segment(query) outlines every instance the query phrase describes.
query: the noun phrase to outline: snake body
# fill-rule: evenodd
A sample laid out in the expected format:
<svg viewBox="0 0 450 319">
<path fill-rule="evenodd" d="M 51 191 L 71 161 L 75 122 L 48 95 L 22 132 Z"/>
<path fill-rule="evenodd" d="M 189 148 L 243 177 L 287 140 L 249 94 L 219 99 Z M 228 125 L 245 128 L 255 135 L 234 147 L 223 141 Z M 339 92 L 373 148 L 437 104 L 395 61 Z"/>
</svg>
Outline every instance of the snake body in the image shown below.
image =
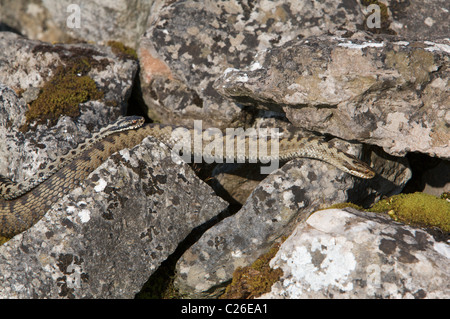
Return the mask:
<svg viewBox="0 0 450 319">
<path fill-rule="evenodd" d="M 52 205 L 86 179 L 90 173 L 112 154 L 122 149 L 133 147 L 141 142 L 146 136 L 152 136 L 159 140 L 172 149 L 180 145 L 188 149 L 194 157 L 204 155 L 205 147 L 198 151 L 194 146 L 195 137 L 187 140 L 180 140 L 177 136 L 182 136 L 176 132 L 188 133 L 192 136 L 199 133 L 192 129 L 160 124 L 149 124 L 142 126 L 142 120 L 136 117 L 131 120 L 129 126 L 122 127 L 119 131 L 111 130 L 99 136 L 82 148 L 77 148 L 77 152 L 67 159 L 64 164 L 58 165 L 58 169 L 49 170 L 45 174 L 47 178 L 40 181 L 39 185 L 33 184 L 26 193 L 18 196 L 11 194 L 12 200 L 0 199 L 0 235 L 10 237 L 27 229 L 35 223 L 50 209 Z M 364 162 L 333 147 L 322 139 L 317 137 L 295 137 L 291 138 L 281 138 L 278 142 L 278 152 L 269 156 L 271 160 L 285 161 L 298 157 L 304 157 L 317 159 L 327 162 L 348 173 L 363 178 L 372 178 L 375 174 L 371 168 Z M 248 136 L 243 137 L 225 135 L 221 137 L 223 145 L 230 143 L 238 144 L 237 140 L 244 141 L 246 146 L 245 152 L 240 154 L 235 146 L 232 153 L 227 156 L 238 160 L 254 161 L 251 157 L 251 145 L 260 145 L 250 142 L 258 140 Z M 271 154 L 272 141 L 267 139 L 267 154 Z M 209 150 L 209 154 L 216 159 L 218 154 L 213 150 Z"/>
<path fill-rule="evenodd" d="M 109 135 L 114 133 L 139 127 L 144 123 L 143 118 L 136 116 L 131 116 L 129 117 L 119 118 L 117 121 L 101 129 L 90 137 L 65 154 L 60 156 L 39 172 L 37 178 L 31 180 L 26 182 L 18 183 L 4 177 L 0 177 L 0 198 L 10 200 L 21 196 L 40 184 L 46 179 L 79 155 L 84 150 Z"/>
</svg>

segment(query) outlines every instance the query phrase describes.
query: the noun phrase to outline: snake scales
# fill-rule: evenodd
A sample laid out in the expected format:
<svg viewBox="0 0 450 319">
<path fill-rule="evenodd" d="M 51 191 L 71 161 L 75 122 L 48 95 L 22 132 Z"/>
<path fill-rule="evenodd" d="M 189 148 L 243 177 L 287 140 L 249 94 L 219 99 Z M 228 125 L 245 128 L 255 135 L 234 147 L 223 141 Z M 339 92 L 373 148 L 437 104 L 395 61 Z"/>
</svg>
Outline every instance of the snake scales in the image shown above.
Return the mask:
<svg viewBox="0 0 450 319">
<path fill-rule="evenodd" d="M 80 145 L 75 149 L 48 166 L 46 171 L 34 182 L 27 186 L 12 183 L 5 179 L 0 180 L 0 193 L 5 198 L 0 198 L 0 235 L 10 237 L 27 229 L 37 222 L 55 202 L 86 179 L 90 173 L 112 154 L 124 148 L 130 148 L 138 144 L 147 136 L 152 136 L 166 144 L 169 148 L 173 148 L 180 140 L 175 138 L 173 133 L 177 130 L 194 135 L 194 130 L 167 125 L 157 124 L 148 124 L 143 126 L 143 119 L 139 117 L 128 117 L 111 125 Z M 271 160 L 285 161 L 298 157 L 304 157 L 317 159 L 327 162 L 348 173 L 363 178 L 372 178 L 376 173 L 365 163 L 331 146 L 320 138 L 314 137 L 279 138 L 278 152 L 271 156 Z M 234 143 L 236 137 L 224 135 L 222 143 Z M 189 146 L 194 156 L 203 155 L 204 149 L 201 149 L 202 154 L 195 154 L 194 138 Z M 232 157 L 239 159 L 238 148 L 234 147 Z M 250 149 L 246 149 L 243 159 L 250 160 Z M 244 138 L 247 147 L 251 144 L 249 136 Z M 268 139 L 267 154 L 270 154 L 271 140 Z"/>
</svg>

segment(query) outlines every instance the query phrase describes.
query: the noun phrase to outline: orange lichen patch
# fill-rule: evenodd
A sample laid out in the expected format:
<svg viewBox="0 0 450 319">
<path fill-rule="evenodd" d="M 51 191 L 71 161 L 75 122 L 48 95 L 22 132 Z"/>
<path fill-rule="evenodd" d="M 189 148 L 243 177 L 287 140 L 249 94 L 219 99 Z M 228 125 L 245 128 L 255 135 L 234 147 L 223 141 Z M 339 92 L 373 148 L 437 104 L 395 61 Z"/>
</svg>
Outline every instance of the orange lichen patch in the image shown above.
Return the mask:
<svg viewBox="0 0 450 319">
<path fill-rule="evenodd" d="M 156 57 L 148 50 L 144 48 L 140 48 L 140 61 L 141 67 L 143 71 L 144 76 L 144 80 L 149 84 L 154 78 L 159 76 L 168 78 L 169 80 L 173 80 L 173 75 L 169 67 L 165 62 L 160 59 Z"/>
</svg>

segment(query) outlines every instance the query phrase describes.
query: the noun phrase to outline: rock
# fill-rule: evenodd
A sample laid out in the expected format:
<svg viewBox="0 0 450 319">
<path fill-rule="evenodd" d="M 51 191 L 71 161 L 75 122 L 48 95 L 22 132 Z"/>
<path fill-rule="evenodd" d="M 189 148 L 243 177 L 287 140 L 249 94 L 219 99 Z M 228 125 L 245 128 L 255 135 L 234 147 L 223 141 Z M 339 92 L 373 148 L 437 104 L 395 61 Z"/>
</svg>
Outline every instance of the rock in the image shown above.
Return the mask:
<svg viewBox="0 0 450 319">
<path fill-rule="evenodd" d="M 138 54 L 141 62 L 141 82 L 143 97 L 149 109 L 147 114 L 153 119 L 173 124 L 192 124 L 192 119 L 202 119 L 207 125 L 217 127 L 226 126 L 229 121 L 240 112 L 240 107 L 220 96 L 212 87 L 213 81 L 229 67 L 240 68 L 249 63 L 258 51 L 281 45 L 298 37 L 308 36 L 347 27 L 356 31 L 356 22 L 363 19 L 362 13 L 352 7 L 356 3 L 347 6 L 331 1 L 323 3 L 313 2 L 283 1 L 246 3 L 229 1 L 221 2 L 185 1 L 172 3 L 160 11 L 159 18 L 147 31 L 141 41 Z"/>
<path fill-rule="evenodd" d="M 0 12 L 2 12 L 1 22 L 31 39 L 44 41 L 52 43 L 78 40 L 83 42 L 106 43 L 111 40 L 118 41 L 135 48 L 140 37 L 144 32 L 147 24 L 158 11 L 158 8 L 166 1 L 160 0 L 148 0 L 132 2 L 126 1 L 101 2 L 93 0 L 87 0 L 77 3 L 67 0 L 57 1 L 53 0 L 37 1 L 17 1 L 4 0 L 0 5 Z"/>
<path fill-rule="evenodd" d="M 337 203 L 348 202 L 372 203 L 382 189 L 387 193 L 389 188 L 383 182 L 384 177 L 370 181 L 354 178 L 319 161 L 304 159 L 298 159 L 289 162 L 282 167 L 265 178 L 255 189 L 245 203 L 241 210 L 234 215 L 225 219 L 204 233 L 200 239 L 183 254 L 176 266 L 177 274 L 175 281 L 175 285 L 181 293 L 193 297 L 210 298 L 218 295 L 223 292 L 224 285 L 231 279 L 234 270 L 239 266 L 246 266 L 250 264 L 260 255 L 266 252 L 269 247 L 280 237 L 289 235 L 297 223 L 307 218 L 311 212 Z M 403 173 L 403 184 L 407 181 L 410 175 L 409 168 L 400 165 L 397 169 Z M 402 185 L 389 189 L 394 193 L 401 191 Z M 402 180 L 398 177 L 397 182 Z"/>
<path fill-rule="evenodd" d="M 298 225 L 293 234 L 284 242 L 276 255 L 270 262 L 270 267 L 282 269 L 283 275 L 278 282 L 273 285 L 271 292 L 264 294 L 260 298 L 432 298 L 450 298 L 449 269 L 450 247 L 447 242 L 437 240 L 424 230 L 394 222 L 385 215 L 358 211 L 350 208 L 342 210 L 334 209 L 319 211 L 311 215 L 305 223 Z"/>
<path fill-rule="evenodd" d="M 382 197 L 398 194 L 410 179 L 412 175 L 407 159 L 390 156 L 377 147 L 366 147 L 357 143 L 352 143 L 335 138 L 328 141 L 329 143 L 338 149 L 362 159 L 364 161 L 371 164 L 372 168 L 377 172 L 377 176 L 368 182 L 355 182 L 355 188 L 350 191 L 359 194 L 352 199 L 364 206 L 369 206 Z M 218 164 L 213 170 L 211 174 L 212 180 L 210 184 L 218 194 L 229 201 L 243 205 L 252 192 L 267 175 L 261 174 L 259 165 L 243 163 L 245 164 Z M 302 135 L 304 133 L 289 125 L 291 131 Z M 333 184 L 331 183 L 324 188 L 333 188 Z M 328 165 L 327 167 L 332 170 L 337 169 Z"/>
<path fill-rule="evenodd" d="M 404 41 L 383 37 L 381 41 L 359 32 L 350 38 L 341 38 L 334 36 L 313 37 L 288 43 L 278 48 L 263 51 L 242 70 L 229 70 L 216 82 L 215 87 L 220 93 L 239 102 L 255 103 L 276 111 L 283 109 L 291 123 L 306 129 L 368 144 L 378 145 L 391 155 L 403 156 L 408 152 L 420 152 L 443 158 L 450 158 L 450 132 L 448 128 L 450 121 L 450 95 L 447 89 L 450 46 L 448 40 L 430 41 Z"/>
<path fill-rule="evenodd" d="M 135 60 L 114 54 L 110 48 L 85 44 L 67 45 L 52 45 L 37 41 L 32 41 L 9 32 L 1 32 L 0 37 L 0 47 L 2 51 L 2 62 L 0 66 L 0 88 L 3 98 L 0 102 L 0 138 L 5 143 L 0 143 L 0 175 L 20 181 L 33 177 L 40 165 L 73 148 L 94 132 L 105 126 L 127 111 L 126 104 L 138 66 Z M 32 108 L 32 103 L 42 92 L 43 88 L 52 83 L 57 72 L 71 75 L 70 81 L 79 77 L 72 75 L 73 69 L 69 66 L 80 68 L 80 77 L 87 80 L 103 93 L 103 98 L 87 100 L 83 103 L 75 103 L 72 117 L 67 116 L 56 109 L 43 114 L 41 118 L 28 119 L 27 111 Z M 57 83 L 51 88 L 56 96 L 50 97 L 37 108 L 43 109 L 53 101 L 59 101 L 67 92 L 60 88 Z M 67 96 L 67 100 L 86 94 L 81 85 Z M 42 120 L 45 116 L 49 120 Z"/>
<path fill-rule="evenodd" d="M 449 37 L 450 31 L 450 27 L 448 23 L 449 16 L 449 12 L 446 6 L 447 5 L 446 0 L 417 1 L 413 0 L 411 1 L 393 2 L 389 4 L 389 9 L 391 14 L 392 20 L 390 24 L 390 29 L 402 36 L 406 38 L 417 38 L 415 37 L 432 39 Z"/>
<path fill-rule="evenodd" d="M 441 193 L 450 192 L 450 162 L 436 157 L 431 157 L 418 153 L 408 154 L 408 160 L 410 164 L 413 176 L 409 182 L 408 182 L 403 191 L 404 193 L 421 192 L 440 197 Z"/>
<path fill-rule="evenodd" d="M 152 139 L 145 139 L 141 144 L 131 149 L 125 149 L 113 155 L 92 173 L 84 183 L 64 197 L 36 224 L 28 230 L 18 235 L 0 247 L 0 279 L 2 283 L 0 290 L 0 298 L 132 298 L 158 266 L 174 251 L 178 244 L 195 228 L 227 208 L 228 204 L 216 196 L 208 186 L 198 179 L 187 164 L 172 161 L 170 151 L 163 145 Z"/>
<path fill-rule="evenodd" d="M 281 1 L 258 3 L 247 6 L 232 2 L 222 4 L 224 9 L 220 16 L 227 15 L 231 21 L 245 21 L 262 21 L 267 25 L 245 27 L 247 32 L 255 30 L 264 33 L 275 27 L 280 28 L 281 24 L 302 37 L 327 33 L 335 34 L 340 31 L 353 32 L 360 30 L 368 30 L 374 33 L 389 34 L 397 34 L 403 36 L 428 38 L 445 37 L 449 34 L 448 17 L 445 0 L 420 1 L 414 0 L 388 3 L 353 0 L 339 3 L 327 0 L 322 2 L 312 1 Z M 173 1 L 155 0 L 148 0 L 133 2 L 120 1 L 110 2 L 101 2 L 93 0 L 85 0 L 78 6 L 69 0 L 47 0 L 43 1 L 33 0 L 3 0 L 0 4 L 0 31 L 16 31 L 32 39 L 53 43 L 70 41 L 74 39 L 84 41 L 100 43 L 115 39 L 135 48 L 146 27 L 152 24 L 157 17 L 161 7 L 169 5 Z M 373 21 L 373 10 L 369 5 L 377 5 L 380 13 L 380 26 L 370 26 L 368 20 Z M 276 42 L 283 37 L 269 34 L 266 41 Z M 216 5 L 215 12 L 222 9 L 220 5 Z M 79 26 L 75 15 L 79 12 Z M 230 28 L 239 28 L 242 26 L 238 25 Z"/>
</svg>

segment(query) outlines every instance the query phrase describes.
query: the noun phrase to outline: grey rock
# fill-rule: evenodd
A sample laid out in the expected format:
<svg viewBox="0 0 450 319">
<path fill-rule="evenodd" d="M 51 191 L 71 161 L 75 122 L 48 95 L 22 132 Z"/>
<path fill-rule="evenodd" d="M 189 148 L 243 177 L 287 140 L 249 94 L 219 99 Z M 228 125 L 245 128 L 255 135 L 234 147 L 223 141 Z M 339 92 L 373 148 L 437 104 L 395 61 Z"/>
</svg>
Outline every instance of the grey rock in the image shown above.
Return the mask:
<svg viewBox="0 0 450 319">
<path fill-rule="evenodd" d="M 343 210 L 331 209 L 316 212 L 310 216 L 306 222 L 298 225 L 294 232 L 281 246 L 277 254 L 270 262 L 271 268 L 281 268 L 284 274 L 272 287 L 271 292 L 264 294 L 261 298 L 390 298 L 449 298 L 450 294 L 450 247 L 448 242 L 437 240 L 426 231 L 394 222 L 386 215 L 363 212 L 348 208 Z"/>
<path fill-rule="evenodd" d="M 421 177 L 421 181 L 424 186 L 423 192 L 429 194 L 436 196 L 440 196 L 441 194 L 446 192 L 450 192 L 450 161 L 442 161 L 437 165 L 433 168 L 426 171 Z"/>
<path fill-rule="evenodd" d="M 446 84 L 449 80 L 448 68 L 450 53 L 448 40 L 406 42 L 386 37 L 381 42 L 361 32 L 350 38 L 341 38 L 334 36 L 312 37 L 298 41 L 293 41 L 281 47 L 263 51 L 244 69 L 228 70 L 214 85 L 220 93 L 239 102 L 256 103 L 276 111 L 283 109 L 291 123 L 306 129 L 343 138 L 380 146 L 391 155 L 403 156 L 408 152 L 420 152 L 443 158 L 450 158 L 450 132 L 448 128 L 450 121 L 450 94 Z"/>
<path fill-rule="evenodd" d="M 378 196 L 383 183 L 379 180 L 369 181 L 357 179 L 318 161 L 303 159 L 298 159 L 289 162 L 279 169 L 268 176 L 256 187 L 247 200 L 241 210 L 234 215 L 225 219 L 204 233 L 200 239 L 191 247 L 187 250 L 177 263 L 177 275 L 175 279 L 175 285 L 182 293 L 192 297 L 199 297 L 203 298 L 216 296 L 223 292 L 224 286 L 231 278 L 234 270 L 239 266 L 247 266 L 262 254 L 266 252 L 278 238 L 289 235 L 297 223 L 303 221 L 315 210 L 329 206 L 335 203 L 350 202 L 369 202 Z M 410 170 L 404 166 L 397 169 L 403 172 L 404 184 L 410 176 Z M 398 187 L 389 191 L 399 192 L 402 186 Z M 396 182 L 403 180 L 399 177 Z"/>
<path fill-rule="evenodd" d="M 448 37 L 450 33 L 450 25 L 447 23 L 450 17 L 450 14 L 448 8 L 448 3 L 444 0 L 418 1 L 413 0 L 409 1 L 393 2 L 389 4 L 391 20 L 390 27 L 397 34 L 406 38 L 417 37 L 425 39 L 431 39 Z"/>
<path fill-rule="evenodd" d="M 198 179 L 187 164 L 172 161 L 171 153 L 165 146 L 152 139 L 145 139 L 141 144 L 131 149 L 125 149 L 113 155 L 92 173 L 84 183 L 62 198 L 41 220 L 28 230 L 18 235 L 0 247 L 0 297 L 5 298 L 132 298 L 155 270 L 193 229 L 226 209 L 228 204 L 217 197 L 207 185 Z"/>
<path fill-rule="evenodd" d="M 116 56 L 109 47 L 94 46 L 86 44 L 66 45 L 52 45 L 38 41 L 33 41 L 9 32 L 0 32 L 0 48 L 2 52 L 0 67 L 0 88 L 3 98 L 0 102 L 0 135 L 2 142 L 0 146 L 0 175 L 19 181 L 32 178 L 38 169 L 40 165 L 49 161 L 73 148 L 100 128 L 105 126 L 126 112 L 127 102 L 138 66 L 136 61 Z M 29 130 L 24 132 L 21 128 L 25 123 L 25 113 L 32 98 L 36 98 L 36 93 L 54 74 L 56 67 L 83 56 L 92 58 L 91 69 L 89 75 L 95 82 L 98 88 L 104 92 L 104 99 L 97 101 L 89 101 L 80 104 L 80 115 L 75 119 L 65 116 L 60 117 L 54 125 L 31 123 Z M 24 91 L 23 97 L 18 97 L 14 91 Z"/>
<path fill-rule="evenodd" d="M 148 114 L 153 119 L 174 124 L 188 123 L 192 125 L 192 119 L 202 119 L 207 124 L 220 127 L 224 125 L 240 112 L 240 108 L 220 96 L 212 87 L 213 81 L 229 67 L 240 68 L 248 64 L 258 51 L 281 45 L 298 37 L 321 34 L 328 31 L 332 32 L 342 27 L 356 31 L 356 23 L 364 18 L 355 0 L 348 6 L 332 1 L 319 2 L 307 1 L 303 2 L 291 1 L 257 2 L 253 3 L 228 1 L 220 2 L 184 1 L 172 3 L 161 10 L 155 23 L 151 25 L 142 39 L 138 53 L 142 70 L 140 75 L 143 97 L 148 107 Z"/>
<path fill-rule="evenodd" d="M 0 5 L 0 21 L 6 24 L 31 39 L 49 42 L 64 42 L 78 40 L 85 42 L 105 43 L 111 40 L 118 41 L 135 48 L 147 25 L 165 1 L 163 0 L 115 1 L 105 2 L 92 0 L 74 1 L 69 0 L 19 1 L 3 0 Z"/>
</svg>

